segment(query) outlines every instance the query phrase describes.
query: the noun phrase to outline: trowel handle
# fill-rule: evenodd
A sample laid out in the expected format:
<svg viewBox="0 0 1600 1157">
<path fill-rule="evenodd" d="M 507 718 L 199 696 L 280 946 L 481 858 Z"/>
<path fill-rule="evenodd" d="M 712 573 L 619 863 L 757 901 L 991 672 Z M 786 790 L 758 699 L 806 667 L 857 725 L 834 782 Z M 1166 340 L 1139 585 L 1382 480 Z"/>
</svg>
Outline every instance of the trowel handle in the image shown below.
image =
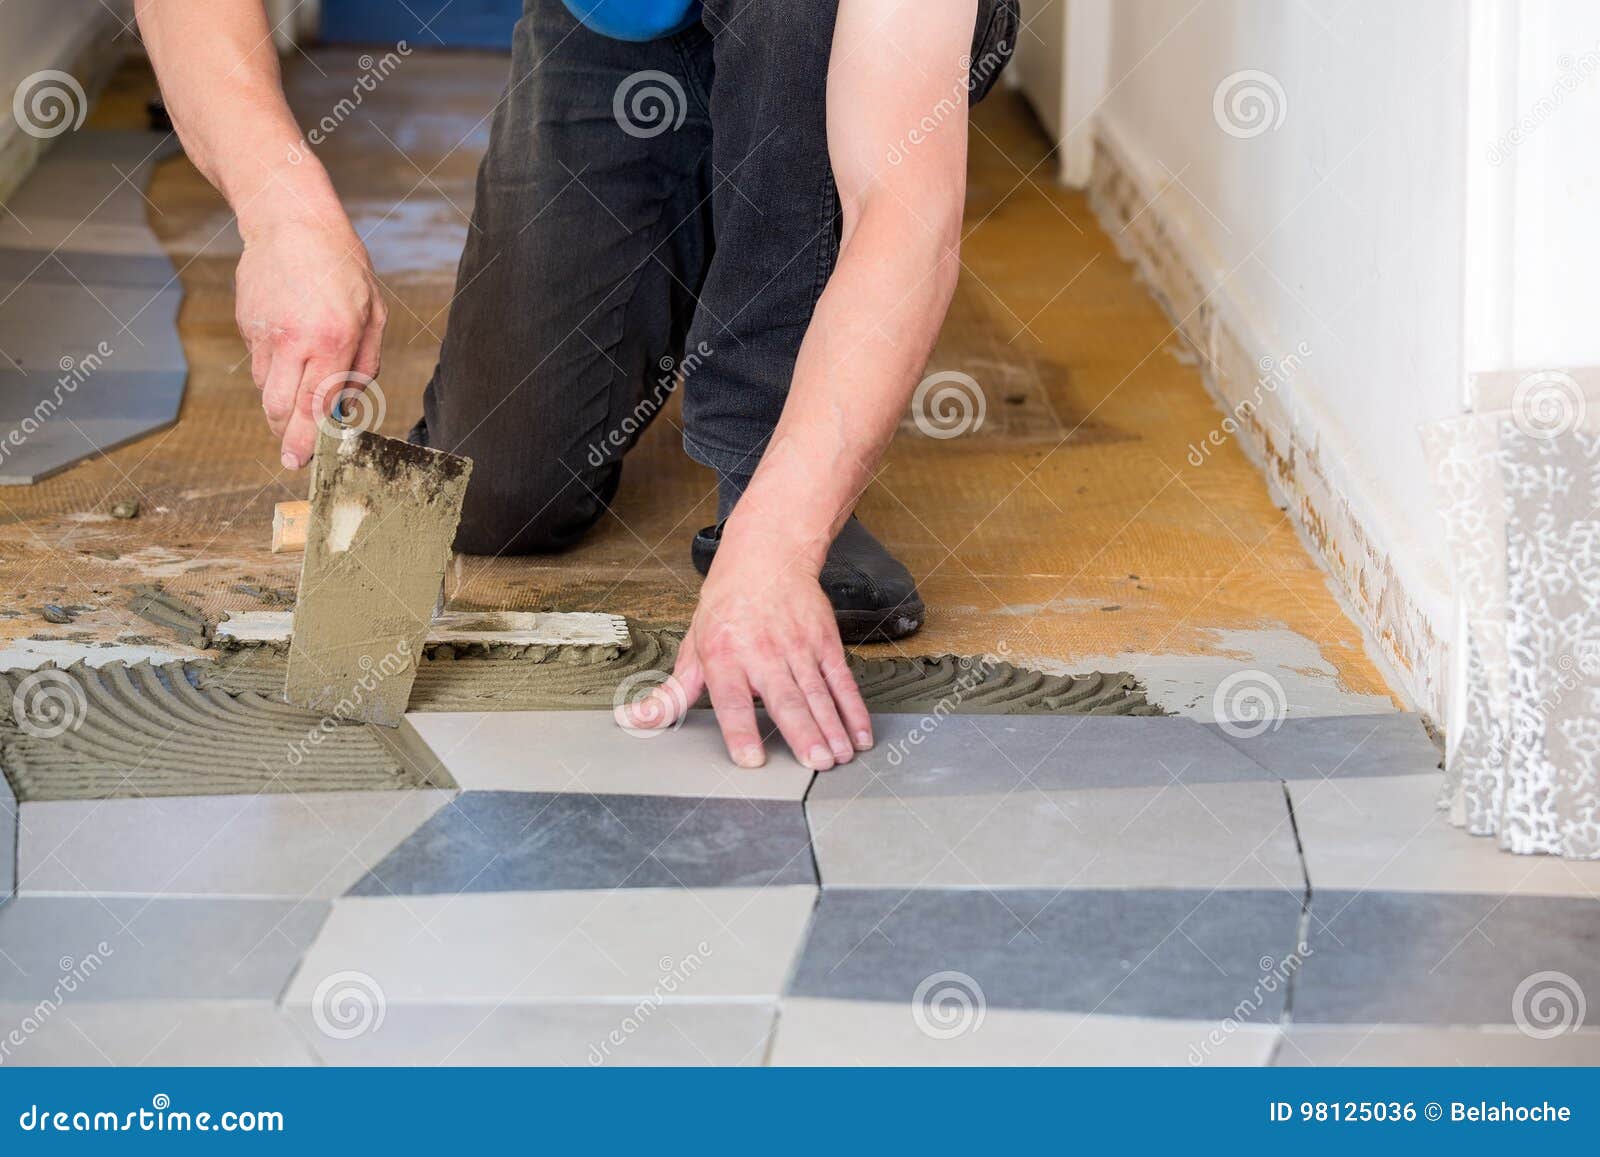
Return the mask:
<svg viewBox="0 0 1600 1157">
<path fill-rule="evenodd" d="M 271 551 L 277 553 L 305 550 L 309 519 L 309 501 L 288 501 L 275 504 L 272 528 Z"/>
</svg>

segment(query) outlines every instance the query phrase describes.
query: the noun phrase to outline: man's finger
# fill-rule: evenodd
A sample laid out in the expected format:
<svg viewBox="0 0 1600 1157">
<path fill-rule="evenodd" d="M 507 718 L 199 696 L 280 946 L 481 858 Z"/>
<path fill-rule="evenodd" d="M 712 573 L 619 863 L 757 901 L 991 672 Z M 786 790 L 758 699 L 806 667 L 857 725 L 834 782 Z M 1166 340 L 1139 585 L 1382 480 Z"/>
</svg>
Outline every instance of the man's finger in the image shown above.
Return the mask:
<svg viewBox="0 0 1600 1157">
<path fill-rule="evenodd" d="M 671 725 L 682 718 L 699 698 L 705 687 L 704 673 L 696 648 L 693 628 L 686 634 L 677 654 L 673 671 L 666 683 L 654 690 L 653 696 L 665 700 L 663 716 L 666 722 L 657 726 Z"/>
<path fill-rule="evenodd" d="M 673 676 L 668 683 L 651 689 L 647 695 L 636 701 L 618 705 L 618 721 L 623 727 L 644 730 L 659 730 L 671 727 L 688 714 L 689 707 L 697 699 L 701 688 L 682 684 Z"/>
<path fill-rule="evenodd" d="M 353 368 L 356 372 L 375 379 L 379 375 L 381 363 L 381 344 L 385 326 L 386 316 L 382 310 L 374 309 L 368 321 L 353 358 Z"/>
<path fill-rule="evenodd" d="M 858 750 L 869 750 L 874 744 L 871 717 L 841 647 L 822 659 L 820 668 L 851 740 Z"/>
<path fill-rule="evenodd" d="M 698 701 L 705 686 L 704 672 L 697 656 L 680 654 L 673 673 L 665 690 L 671 693 L 681 715 L 686 715 L 689 709 Z"/>
<path fill-rule="evenodd" d="M 265 389 L 269 371 L 273 358 L 272 349 L 269 343 L 263 340 L 258 340 L 250 345 L 251 370 L 252 380 L 258 390 Z"/>
<path fill-rule="evenodd" d="M 304 360 L 286 351 L 280 350 L 271 355 L 271 360 L 262 394 L 263 409 L 272 433 L 281 439 L 295 410 L 296 397 L 304 371 Z M 284 465 L 296 468 L 286 461 Z"/>
<path fill-rule="evenodd" d="M 651 689 L 647 695 L 635 702 L 622 704 L 618 707 L 618 721 L 622 726 L 648 730 L 655 730 L 673 726 L 685 717 L 704 689 L 704 678 L 698 662 L 694 657 L 681 652 L 673 674 L 662 684 Z"/>
<path fill-rule="evenodd" d="M 742 672 L 737 667 L 724 664 L 706 665 L 705 677 L 718 723 L 730 756 L 738 766 L 755 769 L 763 765 L 766 758 L 756 720 L 751 690 Z"/>
<path fill-rule="evenodd" d="M 361 385 L 345 378 L 353 353 L 351 349 L 336 359 L 313 358 L 306 363 L 298 389 L 295 407 L 283 434 L 283 453 L 286 466 L 294 459 L 293 469 L 309 463 L 314 451 L 319 420 L 327 420 L 343 391 Z"/>
<path fill-rule="evenodd" d="M 855 749 L 842 721 L 831 691 L 821 672 L 816 660 L 797 655 L 790 658 L 789 665 L 796 684 L 804 696 L 810 712 L 830 750 L 835 763 L 849 762 L 853 757 Z"/>
<path fill-rule="evenodd" d="M 752 674 L 752 682 L 761 695 L 764 707 L 776 724 L 797 760 L 813 770 L 824 771 L 833 768 L 835 761 L 808 703 L 785 661 L 778 659 L 756 669 Z"/>
</svg>

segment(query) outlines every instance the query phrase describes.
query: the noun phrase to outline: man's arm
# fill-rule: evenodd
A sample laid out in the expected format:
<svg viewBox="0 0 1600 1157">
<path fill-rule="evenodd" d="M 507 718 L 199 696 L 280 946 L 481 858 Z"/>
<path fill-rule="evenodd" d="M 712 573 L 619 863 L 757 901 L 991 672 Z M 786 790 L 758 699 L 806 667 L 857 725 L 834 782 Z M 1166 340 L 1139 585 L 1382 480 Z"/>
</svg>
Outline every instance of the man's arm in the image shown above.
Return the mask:
<svg viewBox="0 0 1600 1157">
<path fill-rule="evenodd" d="M 225 198 L 237 217 L 244 248 L 236 276 L 236 318 L 251 355 L 252 371 L 272 431 L 281 438 L 283 465 L 294 470 L 309 462 L 315 440 L 315 417 L 328 411 L 340 390 L 352 386 L 335 376 L 350 371 L 376 377 L 386 312 L 365 248 L 355 234 L 320 163 L 313 157 L 284 98 L 275 48 L 260 0 L 137 0 L 137 19 L 167 106 L 188 156 Z"/>
<path fill-rule="evenodd" d="M 662 689 L 635 714 L 642 725 L 669 723 L 708 687 L 730 754 L 741 766 L 759 766 L 765 758 L 752 704 L 758 693 L 798 760 L 823 770 L 872 744 L 870 719 L 847 666 L 833 611 L 817 580 L 830 545 L 868 484 L 922 373 L 951 300 L 957 276 L 967 143 L 967 77 L 978 0 L 840 0 L 827 90 L 829 152 L 844 211 L 840 255 L 800 349 L 789 397 L 765 455 L 729 520 L 675 670 L 678 689 Z M 912 127 L 938 117 L 938 127 L 907 148 Z"/>
</svg>

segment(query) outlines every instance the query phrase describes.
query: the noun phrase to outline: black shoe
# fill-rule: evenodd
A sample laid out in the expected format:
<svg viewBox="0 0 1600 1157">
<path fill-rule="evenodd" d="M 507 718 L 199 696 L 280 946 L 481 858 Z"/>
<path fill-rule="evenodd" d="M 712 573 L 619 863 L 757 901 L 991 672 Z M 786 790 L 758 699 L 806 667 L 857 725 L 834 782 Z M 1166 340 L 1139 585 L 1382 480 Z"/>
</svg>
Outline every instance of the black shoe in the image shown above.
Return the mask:
<svg viewBox="0 0 1600 1157">
<path fill-rule="evenodd" d="M 420 417 L 407 434 L 406 441 L 413 445 L 425 448 L 429 446 L 428 429 L 425 417 Z"/>
<path fill-rule="evenodd" d="M 901 639 L 917 632 L 925 620 L 925 608 L 907 569 L 852 515 L 830 548 L 820 576 L 821 585 L 834 608 L 842 639 L 846 643 L 880 642 Z M 725 522 L 701 530 L 694 538 L 691 553 L 695 568 L 703 575 L 708 575 L 718 547 Z"/>
</svg>

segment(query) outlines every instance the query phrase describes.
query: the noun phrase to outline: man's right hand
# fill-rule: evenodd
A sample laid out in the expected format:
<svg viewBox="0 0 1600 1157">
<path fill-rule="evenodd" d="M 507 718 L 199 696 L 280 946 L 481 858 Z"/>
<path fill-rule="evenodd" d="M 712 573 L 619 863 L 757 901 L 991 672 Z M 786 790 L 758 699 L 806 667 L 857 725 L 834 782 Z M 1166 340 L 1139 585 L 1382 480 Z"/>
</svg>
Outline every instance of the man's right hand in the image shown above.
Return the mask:
<svg viewBox="0 0 1600 1157">
<path fill-rule="evenodd" d="M 272 431 L 281 439 L 282 465 L 293 470 L 308 464 L 314 451 L 318 418 L 330 412 L 342 393 L 376 376 L 386 311 L 366 250 L 352 228 L 327 175 L 304 138 L 284 96 L 274 36 L 261 0 L 134 0 L 141 36 L 155 69 L 168 110 L 190 160 L 222 194 L 236 215 L 245 247 L 236 273 L 236 319 L 250 353 L 252 374 Z"/>
<path fill-rule="evenodd" d="M 241 225 L 246 244 L 236 273 L 236 320 L 250 353 L 252 373 L 270 428 L 281 440 L 281 458 L 285 468 L 298 469 L 311 461 L 319 418 L 328 415 L 344 390 L 360 389 L 379 373 L 381 343 L 387 312 L 366 249 L 337 208 L 322 221 L 286 220 Z"/>
</svg>

